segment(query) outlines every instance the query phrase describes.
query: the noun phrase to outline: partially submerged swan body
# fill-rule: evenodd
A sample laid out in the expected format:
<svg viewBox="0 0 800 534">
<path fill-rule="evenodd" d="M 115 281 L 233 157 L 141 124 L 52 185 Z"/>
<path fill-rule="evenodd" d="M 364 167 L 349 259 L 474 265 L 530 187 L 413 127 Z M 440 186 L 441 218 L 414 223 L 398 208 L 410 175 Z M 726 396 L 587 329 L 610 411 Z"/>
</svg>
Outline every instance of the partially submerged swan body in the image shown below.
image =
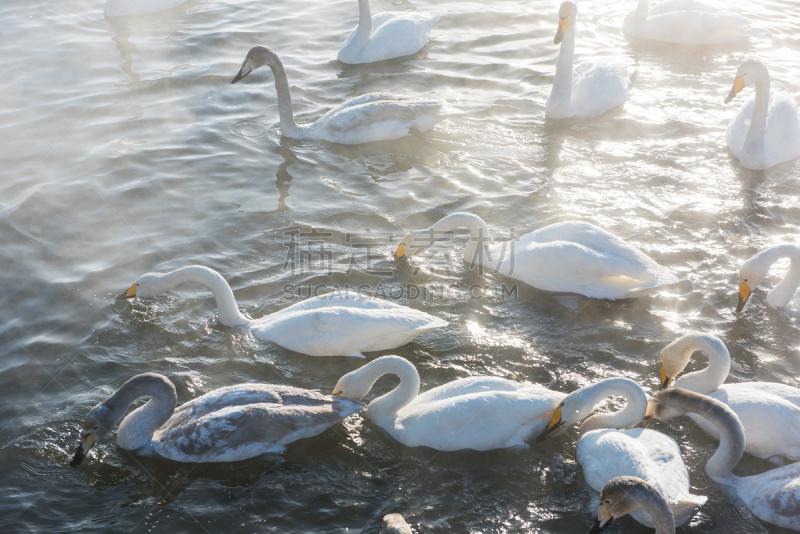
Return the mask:
<svg viewBox="0 0 800 534">
<path fill-rule="evenodd" d="M 419 375 L 413 364 L 398 356 L 383 356 L 340 378 L 333 391 L 334 396 L 362 399 L 369 392 L 376 381 L 385 374 L 394 374 L 400 378 L 400 384 L 392 391 L 370 402 L 366 408 L 365 415 L 401 443 L 410 447 L 425 446 L 444 451 L 470 449 L 482 451 L 501 448 L 526 446 L 525 441 L 545 428 L 548 415 L 565 395 L 531 383 L 521 383 L 496 377 L 473 377 L 457 380 L 419 394 L 420 382 Z"/>
<path fill-rule="evenodd" d="M 639 0 L 636 8 L 625 17 L 623 28 L 626 34 L 638 38 L 678 44 L 702 45 L 735 42 L 749 39 L 755 33 L 750 21 L 745 17 L 734 14 L 698 0 L 663 0 L 650 9 L 649 0 Z"/>
<path fill-rule="evenodd" d="M 612 61 L 584 62 L 573 68 L 573 61 L 575 41 L 575 20 L 577 12 L 577 5 L 570 0 L 566 0 L 561 5 L 559 12 L 559 26 L 554 40 L 555 44 L 561 43 L 552 90 L 546 102 L 545 117 L 552 119 L 561 119 L 576 116 L 595 117 L 623 104 L 627 98 L 632 76 L 635 74 L 635 68 L 625 63 Z"/>
<path fill-rule="evenodd" d="M 382 523 L 381 534 L 412 534 L 411 528 L 405 520 L 402 515 L 395 513 L 385 515 L 382 519 Z"/>
<path fill-rule="evenodd" d="M 794 96 L 787 91 L 781 84 L 770 84 L 769 71 L 763 63 L 754 59 L 746 59 L 738 68 L 733 87 L 725 100 L 727 104 L 746 86 L 755 84 L 755 95 L 746 100 L 737 114 L 729 124 L 726 134 L 726 142 L 731 151 L 743 167 L 756 170 L 764 170 L 785 161 L 791 160 L 800 156 L 800 112 Z"/>
<path fill-rule="evenodd" d="M 263 46 L 256 46 L 249 51 L 239 72 L 231 83 L 236 83 L 256 69 L 267 64 L 273 72 L 277 92 L 281 131 L 282 135 L 297 139 L 315 139 L 344 144 L 356 144 L 397 139 L 415 132 L 424 132 L 443 119 L 444 101 L 435 98 L 425 97 L 410 97 L 389 93 L 369 93 L 349 100 L 334 108 L 312 123 L 299 125 L 295 121 L 292 109 L 291 96 L 284 66 L 275 52 Z"/>
<path fill-rule="evenodd" d="M 709 364 L 705 369 L 685 375 L 675 381 L 675 387 L 707 395 L 729 406 L 737 415 L 742 425 L 746 438 L 746 452 L 758 457 L 780 461 L 784 457 L 794 460 L 800 460 L 800 389 L 779 383 L 751 382 L 728 384 L 722 383 L 727 379 L 731 363 L 730 354 L 720 338 L 707 334 L 686 334 L 664 348 L 659 357 L 662 388 L 666 388 L 674 378 L 680 374 L 687 365 L 695 351 L 704 351 L 708 357 Z M 688 413 L 707 434 L 719 439 L 717 427 L 699 415 Z"/>
<path fill-rule="evenodd" d="M 647 397 L 639 385 L 627 378 L 610 378 L 580 389 L 570 394 L 561 402 L 553 413 L 547 427 L 537 439 L 542 441 L 558 433 L 567 427 L 586 419 L 581 426 L 581 435 L 576 446 L 576 457 L 582 468 L 585 480 L 595 491 L 600 492 L 609 481 L 620 476 L 633 476 L 644 480 L 658 490 L 667 502 L 677 525 L 685 523 L 697 507 L 705 504 L 707 497 L 690 494 L 689 474 L 681 456 L 680 449 L 673 439 L 657 431 L 639 428 L 624 428 L 639 423 L 645 415 L 648 405 Z M 622 395 L 628 403 L 619 413 L 599 414 L 588 417 L 598 404 L 611 395 Z M 631 510 L 632 517 L 642 524 L 653 527 L 657 521 L 644 510 Z"/>
<path fill-rule="evenodd" d="M 492 243 L 488 227 L 480 217 L 466 213 L 455 213 L 442 219 L 430 228 L 407 234 L 395 254 L 397 258 L 413 256 L 432 244 L 432 239 L 456 228 L 468 228 L 470 235 L 462 260 L 469 266 L 477 266 L 519 280 L 539 289 L 550 291 L 576 293 L 592 298 L 603 298 L 613 300 L 643 296 L 662 286 L 677 282 L 677 278 L 646 255 L 612 234 L 592 224 L 581 222 L 565 222 L 553 224 L 522 236 L 513 241 Z"/>
<path fill-rule="evenodd" d="M 402 13 L 382 12 L 373 16 L 370 11 L 369 0 L 358 0 L 359 8 L 359 21 L 357 27 L 352 31 L 339 51 L 337 59 L 345 64 L 360 64 L 380 61 L 415 54 L 427 44 L 431 30 L 439 18 L 439 12 L 411 13 Z"/>
<path fill-rule="evenodd" d="M 746 506 L 758 518 L 769 523 L 794 530 L 800 530 L 800 463 L 795 463 L 770 470 L 757 475 L 740 477 L 733 474 L 732 470 L 741 459 L 745 448 L 745 435 L 739 418 L 727 405 L 713 398 L 679 388 L 671 388 L 660 392 L 650 401 L 647 412 L 647 418 L 666 419 L 689 413 L 700 415 L 716 426 L 720 439 L 718 449 L 706 464 L 706 471 L 709 477 L 717 482 L 734 488 Z"/>
<path fill-rule="evenodd" d="M 290 442 L 319 434 L 342 419 L 361 409 L 364 405 L 352 399 L 336 399 L 311 390 L 271 384 L 242 384 L 217 389 L 176 408 L 177 397 L 174 385 L 163 375 L 147 373 L 135 376 L 123 384 L 111 397 L 95 406 L 86 417 L 79 445 L 70 463 L 74 467 L 80 464 L 96 441 L 101 440 L 118 425 L 117 442 L 122 449 L 152 452 L 169 459 L 182 462 L 224 462 L 241 460 L 267 453 L 281 453 Z M 125 416 L 129 405 L 142 396 L 150 396 L 149 401 Z"/>
<path fill-rule="evenodd" d="M 235 327 L 239 326 L 249 328 L 255 337 L 263 341 L 270 341 L 290 350 L 314 356 L 349 356 L 363 358 L 362 352 L 388 350 L 408 343 L 423 333 L 447 325 L 446 321 L 396 303 L 364 296 L 348 291 L 331 293 L 305 300 L 257 320 L 248 319 L 239 311 L 231 288 L 219 273 L 203 266 L 188 266 L 166 273 L 148 273 L 138 278 L 119 298 L 154 297 L 184 282 L 195 282 L 205 285 L 214 293 L 218 308 L 220 324 Z"/>
<path fill-rule="evenodd" d="M 116 17 L 152 13 L 174 8 L 183 4 L 188 0 L 107 0 L 104 12 L 105 16 L 110 17 Z"/>
<path fill-rule="evenodd" d="M 800 285 L 800 247 L 793 245 L 780 245 L 765 249 L 748 259 L 742 266 L 739 273 L 739 296 L 736 311 L 741 312 L 751 295 L 753 290 L 763 281 L 773 264 L 780 259 L 787 258 L 791 260 L 790 269 L 778 285 L 773 288 L 767 296 L 766 301 L 768 305 L 774 308 L 783 308 L 788 305 Z"/>
<path fill-rule="evenodd" d="M 600 497 L 596 519 L 588 534 L 598 534 L 605 530 L 616 519 L 636 510 L 641 510 L 654 520 L 655 534 L 675 534 L 675 521 L 671 509 L 661 493 L 654 487 L 638 477 L 626 476 L 619 476 L 609 481 L 603 488 Z"/>
</svg>

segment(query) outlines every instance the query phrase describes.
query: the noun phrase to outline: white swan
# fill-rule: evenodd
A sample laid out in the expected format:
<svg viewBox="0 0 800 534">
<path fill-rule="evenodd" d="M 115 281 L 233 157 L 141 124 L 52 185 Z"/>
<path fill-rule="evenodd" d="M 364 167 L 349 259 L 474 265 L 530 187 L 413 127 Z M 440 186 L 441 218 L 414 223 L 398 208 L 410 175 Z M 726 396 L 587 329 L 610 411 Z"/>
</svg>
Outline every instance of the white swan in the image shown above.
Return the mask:
<svg viewBox="0 0 800 534">
<path fill-rule="evenodd" d="M 519 280 L 537 288 L 550 291 L 576 293 L 593 298 L 618 299 L 642 296 L 661 286 L 676 283 L 678 279 L 646 255 L 612 234 L 592 224 L 580 222 L 566 222 L 553 224 L 522 236 L 515 240 L 491 244 L 488 226 L 479 216 L 466 213 L 455 213 L 442 219 L 430 228 L 408 234 L 396 251 L 396 258 L 412 256 L 431 245 L 434 239 L 455 228 L 467 228 L 471 234 L 462 258 L 469 267 L 477 266 Z"/>
<path fill-rule="evenodd" d="M 768 523 L 795 530 L 800 530 L 800 463 L 795 463 L 770 470 L 757 475 L 742 477 L 735 476 L 731 471 L 742 458 L 745 447 L 745 435 L 738 417 L 727 405 L 710 397 L 678 388 L 660 391 L 650 402 L 647 418 L 667 419 L 692 412 L 712 422 L 717 428 L 720 439 L 718 449 L 706 464 L 706 472 L 711 479 L 721 484 L 733 487 L 747 507 L 755 516 Z"/>
<path fill-rule="evenodd" d="M 628 476 L 619 476 L 609 481 L 604 487 L 601 493 L 596 519 L 588 534 L 599 534 L 612 524 L 614 520 L 627 514 L 637 509 L 641 509 L 653 519 L 655 526 L 655 534 L 675 534 L 675 520 L 667 502 L 658 490 L 640 478 Z"/>
<path fill-rule="evenodd" d="M 755 33 L 750 21 L 745 17 L 734 14 L 698 0 L 665 0 L 650 8 L 648 0 L 639 0 L 636 8 L 624 18 L 623 29 L 628 35 L 643 39 L 679 44 L 700 45 L 735 42 L 745 40 L 754 35 Z"/>
<path fill-rule="evenodd" d="M 382 519 L 382 523 L 381 534 L 413 534 L 411 528 L 405 520 L 402 515 L 395 513 L 385 515 Z"/>
<path fill-rule="evenodd" d="M 86 418 L 78 447 L 70 463 L 74 467 L 80 464 L 95 442 L 102 439 L 118 425 L 117 442 L 122 449 L 135 450 L 147 447 L 146 452 L 152 452 L 169 459 L 182 462 L 224 462 L 241 460 L 272 452 L 282 452 L 288 443 L 319 434 L 342 419 L 361 409 L 364 405 L 349 399 L 335 399 L 310 390 L 271 384 L 241 384 L 218 389 L 185 403 L 176 409 L 177 397 L 174 384 L 161 374 L 146 373 L 135 376 L 123 384 L 111 397 L 92 408 Z M 149 396 L 150 400 L 123 418 L 130 404 L 142 396 Z"/>
<path fill-rule="evenodd" d="M 397 13 L 383 12 L 372 16 L 370 12 L 369 0 L 358 0 L 359 8 L 359 21 L 357 26 L 348 37 L 340 49 L 337 60 L 349 64 L 360 64 L 380 61 L 414 54 L 423 48 L 428 41 L 431 30 L 439 18 L 439 13 L 434 11 L 423 13 Z"/>
<path fill-rule="evenodd" d="M 713 335 L 703 334 L 686 334 L 665 347 L 659 356 L 662 388 L 666 388 L 675 377 L 686 367 L 694 352 L 700 350 L 707 354 L 710 363 L 705 369 L 687 374 L 674 382 L 677 387 L 708 395 L 728 405 L 738 416 L 743 426 L 746 437 L 746 452 L 761 458 L 769 458 L 777 462 L 781 456 L 800 461 L 800 389 L 779 383 L 753 382 L 723 384 L 728 375 L 731 363 L 730 354 L 722 341 Z M 694 414 L 688 414 L 706 433 L 718 439 L 716 427 L 708 421 Z"/>
<path fill-rule="evenodd" d="M 748 300 L 752 292 L 765 278 L 772 264 L 781 259 L 788 257 L 791 261 L 789 271 L 782 280 L 767 296 L 766 301 L 768 305 L 777 308 L 782 308 L 787 306 L 800 285 L 800 247 L 793 245 L 780 245 L 763 250 L 747 260 L 740 269 L 739 276 L 739 296 L 736 311 L 741 312 Z"/>
<path fill-rule="evenodd" d="M 143 14 L 144 13 L 153 13 L 174 8 L 183 4 L 188 0 L 107 0 L 104 12 L 105 16 L 114 17 Z"/>
<path fill-rule="evenodd" d="M 628 92 L 635 69 L 623 62 L 605 61 L 581 63 L 573 68 L 573 61 L 575 38 L 575 20 L 577 12 L 577 5 L 570 0 L 566 0 L 561 5 L 559 11 L 560 20 L 554 42 L 556 44 L 562 43 L 557 60 L 552 90 L 546 102 L 545 117 L 553 119 L 560 119 L 576 116 L 596 117 L 624 103 L 628 96 Z"/>
<path fill-rule="evenodd" d="M 196 282 L 207 286 L 214 294 L 217 303 L 220 323 L 231 327 L 241 326 L 249 328 L 255 337 L 263 341 L 270 341 L 290 350 L 314 356 L 349 356 L 363 358 L 362 352 L 387 350 L 406 344 L 426 331 L 447 325 L 446 321 L 396 303 L 364 296 L 348 291 L 323 295 L 300 302 L 257 320 L 248 319 L 239 311 L 231 288 L 220 274 L 208 268 L 194 265 L 166 273 L 148 273 L 141 276 L 119 298 L 154 297 L 184 282 Z"/>
<path fill-rule="evenodd" d="M 729 125 L 726 134 L 726 142 L 733 154 L 739 159 L 742 166 L 749 169 L 764 170 L 777 164 L 800 156 L 800 112 L 794 97 L 782 85 L 777 83 L 770 85 L 770 77 L 767 67 L 760 61 L 753 59 L 747 59 L 739 66 L 732 89 L 724 102 L 729 103 L 746 85 L 755 84 L 755 95 L 747 100 Z"/>
<path fill-rule="evenodd" d="M 634 476 L 645 480 L 659 491 L 667 501 L 674 516 L 675 524 L 680 525 L 687 521 L 695 508 L 704 504 L 708 498 L 691 494 L 689 490 L 689 473 L 684 463 L 677 443 L 671 438 L 657 431 L 639 428 L 615 429 L 628 427 L 641 421 L 645 415 L 648 405 L 647 397 L 639 385 L 627 378 L 610 378 L 577 390 L 564 398 L 553 413 L 547 427 L 536 440 L 542 441 L 557 433 L 567 426 L 575 424 L 589 416 L 597 404 L 613 394 L 623 396 L 628 404 L 617 413 L 592 415 L 581 424 L 581 434 L 576 446 L 576 458 L 582 467 L 585 480 L 595 491 L 600 492 L 611 479 L 620 476 Z M 643 510 L 636 510 L 630 514 L 640 523 L 653 527 L 655 521 Z"/>
<path fill-rule="evenodd" d="M 444 451 L 471 449 L 482 451 L 499 448 L 525 446 L 525 440 L 543 429 L 547 423 L 547 416 L 565 395 L 534 384 L 516 382 L 496 377 L 473 377 L 457 380 L 419 394 L 420 378 L 413 364 L 398 356 L 383 356 L 341 377 L 333 390 L 333 396 L 362 399 L 382 375 L 392 373 L 400 378 L 400 384 L 392 391 L 370 402 L 365 410 L 367 416 L 399 442 L 410 447 L 425 446 Z"/>
<path fill-rule="evenodd" d="M 240 70 L 231 83 L 236 83 L 254 70 L 265 65 L 270 67 L 275 78 L 282 135 L 298 139 L 315 139 L 344 144 L 355 144 L 396 139 L 415 132 L 422 132 L 429 129 L 441 120 L 444 102 L 436 98 L 424 97 L 409 97 L 388 93 L 369 93 L 349 100 L 329 111 L 313 123 L 297 125 L 293 115 L 290 91 L 284 67 L 277 55 L 271 49 L 258 45 L 249 51 Z"/>
</svg>

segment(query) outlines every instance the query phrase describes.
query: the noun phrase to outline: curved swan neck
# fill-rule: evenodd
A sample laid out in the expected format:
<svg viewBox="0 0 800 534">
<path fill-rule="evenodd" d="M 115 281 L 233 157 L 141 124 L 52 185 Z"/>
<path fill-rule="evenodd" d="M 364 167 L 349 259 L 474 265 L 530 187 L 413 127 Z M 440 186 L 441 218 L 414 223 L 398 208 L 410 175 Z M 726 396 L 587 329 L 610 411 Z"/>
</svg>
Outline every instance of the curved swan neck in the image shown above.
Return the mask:
<svg viewBox="0 0 800 534">
<path fill-rule="evenodd" d="M 166 273 L 159 273 L 145 276 L 152 277 L 148 282 L 147 286 L 143 286 L 138 292 L 143 296 L 153 296 L 164 292 L 182 283 L 189 282 L 196 282 L 207 286 L 214 294 L 218 309 L 219 321 L 226 326 L 237 326 L 248 325 L 251 321 L 244 316 L 239 310 L 231 288 L 225 279 L 217 272 L 206 267 L 194 265 L 185 267 Z"/>
<path fill-rule="evenodd" d="M 358 0 L 359 6 L 359 19 L 356 36 L 355 37 L 355 44 L 359 50 L 363 48 L 370 39 L 372 34 L 373 24 L 372 17 L 369 4 L 369 0 Z"/>
<path fill-rule="evenodd" d="M 173 413 L 177 404 L 177 394 L 174 386 L 166 377 L 153 373 L 145 373 L 134 377 L 125 382 L 113 395 L 102 404 L 112 413 L 116 424 L 118 423 L 131 403 L 143 396 L 149 396 L 150 400 L 142 406 L 132 412 L 122 420 L 117 433 L 117 442 L 122 448 L 133 450 L 145 445 L 150 441 L 155 430 L 168 420 Z"/>
<path fill-rule="evenodd" d="M 379 420 L 386 418 L 393 418 L 398 411 L 412 401 L 419 394 L 420 382 L 419 375 L 413 364 L 404 359 L 397 356 L 384 356 L 371 362 L 354 373 L 360 374 L 357 378 L 369 385 L 368 391 L 383 374 L 395 374 L 400 380 L 400 384 L 390 392 L 370 402 L 366 409 L 369 416 L 374 419 Z"/>
<path fill-rule="evenodd" d="M 761 253 L 765 256 L 763 261 L 769 265 L 763 272 L 767 272 L 770 266 L 780 259 L 789 258 L 791 262 L 789 270 L 785 276 L 768 295 L 766 300 L 769 305 L 775 307 L 783 307 L 787 305 L 800 285 L 800 247 L 792 245 L 781 245 L 766 250 Z"/>
<path fill-rule="evenodd" d="M 695 351 L 703 351 L 707 356 L 710 362 L 705 369 L 687 374 L 675 381 L 675 386 L 692 391 L 705 394 L 715 391 L 726 380 L 730 370 L 731 361 L 729 352 L 722 341 L 714 336 L 703 334 L 688 334 L 675 342 L 675 350 L 683 353 L 682 358 L 687 363 Z"/>
<path fill-rule="evenodd" d="M 555 110 L 563 110 L 563 114 L 569 114 L 571 107 L 571 95 L 573 83 L 573 65 L 575 38 L 575 30 L 577 13 L 571 14 L 566 30 L 563 35 L 557 60 L 552 90 L 549 100 L 551 113 Z"/>
<path fill-rule="evenodd" d="M 653 487 L 640 480 L 637 484 L 632 484 L 629 490 L 630 498 L 637 504 L 639 508 L 647 513 L 651 518 L 655 526 L 655 534 L 675 534 L 675 521 L 672 511 L 664 497 Z"/>
<path fill-rule="evenodd" d="M 480 255 L 476 254 L 479 246 L 484 247 L 488 246 L 491 240 L 488 227 L 484 221 L 478 216 L 470 213 L 454 213 L 443 218 L 425 232 L 431 232 L 431 239 L 435 238 L 437 234 L 443 233 L 458 228 L 467 228 L 470 234 L 470 236 L 464 252 L 464 262 L 473 267 L 480 257 L 480 265 L 487 266 L 498 260 L 494 258 L 490 259 L 490 255 L 486 254 L 486 249 L 482 250 Z"/>
<path fill-rule="evenodd" d="M 591 410 L 603 400 L 613 395 L 620 395 L 626 399 L 626 405 L 621 411 L 594 415 L 586 419 L 581 426 L 581 432 L 604 428 L 626 428 L 639 423 L 646 414 L 647 406 L 647 397 L 641 387 L 630 379 L 622 378 L 613 378 L 604 380 L 580 390 L 581 403 Z"/>
</svg>

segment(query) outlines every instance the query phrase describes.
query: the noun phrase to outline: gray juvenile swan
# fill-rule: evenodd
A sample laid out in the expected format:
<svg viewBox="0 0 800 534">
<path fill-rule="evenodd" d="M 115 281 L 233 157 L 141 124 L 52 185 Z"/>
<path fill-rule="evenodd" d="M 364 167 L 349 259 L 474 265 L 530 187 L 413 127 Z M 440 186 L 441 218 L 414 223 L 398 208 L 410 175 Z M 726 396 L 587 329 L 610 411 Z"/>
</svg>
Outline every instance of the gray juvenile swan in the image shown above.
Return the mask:
<svg viewBox="0 0 800 534">
<path fill-rule="evenodd" d="M 769 523 L 794 530 L 800 530 L 800 462 L 773 469 L 757 475 L 740 477 L 731 472 L 742 457 L 745 449 L 745 434 L 738 417 L 726 404 L 707 396 L 678 388 L 672 388 L 660 392 L 649 402 L 646 419 L 656 418 L 662 420 L 690 413 L 697 413 L 717 427 L 720 437 L 718 449 L 706 464 L 706 471 L 709 477 L 719 483 L 732 487 L 745 504 L 756 517 Z"/>
<path fill-rule="evenodd" d="M 265 46 L 256 46 L 249 51 L 240 70 L 231 83 L 235 84 L 256 69 L 265 65 L 269 66 L 275 78 L 282 135 L 298 139 L 315 139 L 344 144 L 358 144 L 370 142 L 397 139 L 413 133 L 428 130 L 442 119 L 444 104 L 443 100 L 427 97 L 410 97 L 389 93 L 371 93 L 351 99 L 329 111 L 313 123 L 300 125 L 296 123 L 293 115 L 290 90 L 284 66 L 276 53 Z"/>
<path fill-rule="evenodd" d="M 74 468 L 81 463 L 96 441 L 103 439 L 119 423 L 117 442 L 122 449 L 133 450 L 146 448 L 168 459 L 183 462 L 224 462 L 241 460 L 272 452 L 281 453 L 289 443 L 319 434 L 342 419 L 360 410 L 364 405 L 354 400 L 333 398 L 314 391 L 273 384 L 242 384 L 220 388 L 183 404 L 176 409 L 177 397 L 174 385 L 165 376 L 154 373 L 145 373 L 133 377 L 123 384 L 111 397 L 92 408 L 86 417 L 78 447 L 70 463 Z M 124 416 L 131 403 L 142 396 L 150 396 L 149 402 Z"/>
<path fill-rule="evenodd" d="M 598 534 L 605 530 L 616 519 L 636 510 L 641 510 L 647 513 L 653 519 L 655 526 L 655 534 L 675 534 L 675 523 L 671 509 L 661 493 L 651 485 L 639 478 L 631 476 L 619 476 L 609 481 L 602 490 L 596 519 L 588 534 Z"/>
</svg>

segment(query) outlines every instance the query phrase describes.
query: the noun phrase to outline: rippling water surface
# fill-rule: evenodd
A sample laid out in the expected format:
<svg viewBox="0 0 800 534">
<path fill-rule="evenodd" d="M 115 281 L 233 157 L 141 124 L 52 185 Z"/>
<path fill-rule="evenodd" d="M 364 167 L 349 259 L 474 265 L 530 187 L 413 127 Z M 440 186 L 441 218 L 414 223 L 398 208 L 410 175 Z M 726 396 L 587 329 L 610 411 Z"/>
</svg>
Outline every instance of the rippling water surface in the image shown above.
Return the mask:
<svg viewBox="0 0 800 534">
<path fill-rule="evenodd" d="M 180 402 L 238 382 L 274 382 L 330 392 L 338 377 L 364 363 L 354 359 L 304 357 L 218 324 L 213 296 L 200 285 L 185 285 L 149 301 L 114 301 L 140 274 L 202 263 L 227 277 L 244 312 L 257 318 L 325 288 L 361 286 L 448 320 L 450 325 L 395 351 L 418 366 L 424 390 L 461 377 L 487 375 L 529 381 L 566 393 L 609 376 L 633 377 L 651 394 L 659 385 L 654 359 L 664 345 L 690 330 L 714 332 L 726 342 L 734 359 L 730 381 L 779 381 L 794 385 L 800 373 L 797 300 L 787 312 L 768 309 L 760 288 L 740 318 L 734 314 L 738 265 L 766 245 L 800 242 L 800 160 L 759 172 L 741 169 L 724 144 L 725 129 L 751 88 L 729 105 L 723 104 L 741 60 L 752 55 L 767 62 L 773 77 L 795 92 L 800 88 L 800 1 L 717 2 L 754 20 L 771 34 L 747 44 L 703 47 L 670 46 L 627 39 L 620 28 L 634 1 L 582 1 L 577 22 L 576 60 L 609 56 L 634 62 L 639 68 L 626 105 L 595 119 L 554 122 L 543 119 L 558 50 L 554 43 L 558 1 L 372 1 L 373 10 L 441 10 L 428 47 L 415 56 L 372 65 L 346 66 L 334 60 L 339 47 L 358 19 L 356 0 L 195 1 L 155 15 L 106 20 L 102 0 L 4 1 L 0 6 L 0 150 L 5 169 L 0 187 L 0 263 L 4 271 L 0 301 L 0 529 L 4 532 L 377 532 L 381 515 L 398 510 L 421 532 L 585 532 L 591 522 L 588 490 L 574 456 L 578 429 L 531 449 L 448 453 L 402 446 L 365 418 L 355 416 L 319 436 L 290 445 L 285 454 L 220 465 L 189 465 L 127 453 L 110 442 L 99 445 L 78 470 L 67 465 L 87 410 L 137 372 L 165 373 L 176 385 Z M 519 235 L 564 219 L 594 222 L 621 236 L 676 273 L 682 281 L 650 298 L 610 302 L 519 287 L 515 298 L 497 291 L 508 279 L 471 272 L 458 260 L 467 237 L 460 233 L 404 266 L 394 264 L 391 241 L 457 210 L 480 214 L 498 236 Z M 415 137 L 357 147 L 281 138 L 273 78 L 265 68 L 230 86 L 247 50 L 258 43 L 273 47 L 286 65 L 299 123 L 312 120 L 347 98 L 375 91 L 438 96 L 457 111 L 428 133 L 429 145 Z M 678 439 L 692 475 L 693 492 L 710 496 L 683 532 L 781 532 L 762 522 L 706 476 L 702 466 L 717 446 L 686 418 L 651 425 Z M 747 455 L 736 471 L 753 475 L 772 466 Z M 328 252 L 306 266 L 292 261 L 308 249 Z M 627 518 L 609 532 L 649 532 Z M 380 379 L 368 399 L 394 388 L 396 378 Z M 763 285 L 770 289 L 787 267 L 782 263 Z M 483 298 L 469 298 L 475 283 L 489 288 Z"/>
</svg>

